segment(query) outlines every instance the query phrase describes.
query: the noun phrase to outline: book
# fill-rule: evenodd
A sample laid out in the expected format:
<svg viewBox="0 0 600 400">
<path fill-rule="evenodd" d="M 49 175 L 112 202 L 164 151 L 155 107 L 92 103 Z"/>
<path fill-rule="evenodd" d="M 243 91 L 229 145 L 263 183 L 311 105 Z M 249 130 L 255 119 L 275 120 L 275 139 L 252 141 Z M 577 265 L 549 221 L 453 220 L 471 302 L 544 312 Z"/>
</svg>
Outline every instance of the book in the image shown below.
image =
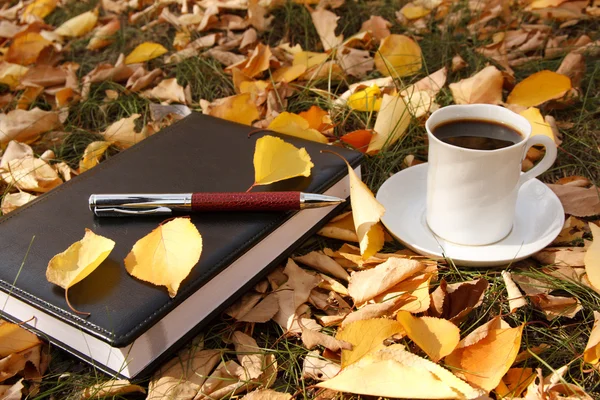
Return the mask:
<svg viewBox="0 0 600 400">
<path fill-rule="evenodd" d="M 191 219 L 203 237 L 203 249 L 200 260 L 182 284 L 176 296 L 170 299 L 166 289 L 138 280 L 127 273 L 123 261 L 136 241 L 149 233 L 168 217 L 163 216 L 98 218 L 88 209 L 88 197 L 95 193 L 156 193 L 233 192 L 246 191 L 254 181 L 253 157 L 256 140 L 267 134 L 278 136 L 297 147 L 306 149 L 314 164 L 310 177 L 293 178 L 266 186 L 255 187 L 253 191 L 295 190 L 349 198 L 348 168 L 340 158 L 320 151 L 331 148 L 347 159 L 359 174 L 362 153 L 265 131 L 253 133 L 253 128 L 200 114 L 194 113 L 105 161 L 0 219 L 0 307 L 3 318 L 21 323 L 52 343 L 110 374 L 126 378 L 144 375 L 150 372 L 269 271 L 271 267 L 277 265 L 339 210 L 343 205 L 297 211 L 273 212 L 222 212 L 190 214 Z M 115 247 L 107 259 L 89 276 L 69 289 L 69 300 L 75 309 L 91 313 L 85 318 L 72 312 L 66 303 L 63 289 L 47 281 L 45 273 L 49 260 L 83 237 L 86 228 L 115 241 Z"/>
</svg>

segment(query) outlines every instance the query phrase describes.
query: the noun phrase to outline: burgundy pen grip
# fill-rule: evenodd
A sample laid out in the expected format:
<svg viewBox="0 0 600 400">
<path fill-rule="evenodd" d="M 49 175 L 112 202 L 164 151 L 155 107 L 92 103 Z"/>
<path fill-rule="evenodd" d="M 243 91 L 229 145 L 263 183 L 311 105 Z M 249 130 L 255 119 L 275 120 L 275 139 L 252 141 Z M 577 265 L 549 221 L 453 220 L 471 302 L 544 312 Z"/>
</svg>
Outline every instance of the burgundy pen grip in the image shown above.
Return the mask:
<svg viewBox="0 0 600 400">
<path fill-rule="evenodd" d="M 233 193 L 193 193 L 191 205 L 193 211 L 275 211 L 296 210 L 300 210 L 300 192 L 281 192 Z"/>
</svg>

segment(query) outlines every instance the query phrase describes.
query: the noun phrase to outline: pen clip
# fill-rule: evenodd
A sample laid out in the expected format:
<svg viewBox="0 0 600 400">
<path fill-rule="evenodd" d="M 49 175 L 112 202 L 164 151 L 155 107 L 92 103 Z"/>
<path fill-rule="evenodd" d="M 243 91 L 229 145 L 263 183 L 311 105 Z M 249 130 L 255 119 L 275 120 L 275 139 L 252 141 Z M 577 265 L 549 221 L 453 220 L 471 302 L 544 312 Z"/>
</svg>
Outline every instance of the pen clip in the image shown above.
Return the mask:
<svg viewBox="0 0 600 400">
<path fill-rule="evenodd" d="M 147 215 L 171 215 L 173 211 L 169 208 L 163 206 L 154 208 L 146 209 L 137 209 L 114 207 L 97 207 L 97 206 L 93 208 L 94 214 L 99 217 L 113 217 L 124 216 Z"/>
</svg>

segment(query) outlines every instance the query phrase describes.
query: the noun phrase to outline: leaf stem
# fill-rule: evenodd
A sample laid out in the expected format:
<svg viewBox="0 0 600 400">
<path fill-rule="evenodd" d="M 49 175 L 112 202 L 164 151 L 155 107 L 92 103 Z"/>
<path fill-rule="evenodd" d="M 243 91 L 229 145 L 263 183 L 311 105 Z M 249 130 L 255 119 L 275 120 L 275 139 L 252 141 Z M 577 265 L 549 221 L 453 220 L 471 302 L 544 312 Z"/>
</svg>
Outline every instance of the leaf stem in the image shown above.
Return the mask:
<svg viewBox="0 0 600 400">
<path fill-rule="evenodd" d="M 87 316 L 92 315 L 90 314 L 92 313 L 79 311 L 74 308 L 69 301 L 68 296 L 68 288 L 66 288 L 65 291 L 65 299 L 67 304 L 72 311 L 78 314 Z"/>
</svg>

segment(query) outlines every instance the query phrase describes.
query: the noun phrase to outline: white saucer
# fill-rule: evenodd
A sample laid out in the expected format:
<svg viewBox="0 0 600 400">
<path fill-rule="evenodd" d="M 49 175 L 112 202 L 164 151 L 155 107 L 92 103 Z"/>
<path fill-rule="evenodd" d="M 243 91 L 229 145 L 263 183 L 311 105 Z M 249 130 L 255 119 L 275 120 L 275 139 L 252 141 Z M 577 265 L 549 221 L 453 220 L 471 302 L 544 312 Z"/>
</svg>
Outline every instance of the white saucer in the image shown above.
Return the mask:
<svg viewBox="0 0 600 400">
<path fill-rule="evenodd" d="M 491 245 L 477 246 L 458 245 L 438 237 L 430 230 L 425 220 L 426 198 L 426 185 L 428 164 L 421 164 L 398 172 L 386 181 L 378 191 L 376 198 L 387 209 L 381 221 L 393 236 L 407 247 L 420 254 L 437 258 L 446 257 L 453 260 L 455 264 L 463 266 L 482 267 L 505 265 L 525 258 L 541 250 L 551 243 L 559 235 L 564 223 L 564 210 L 558 198 L 547 186 L 537 179 L 533 179 L 525 183 L 521 188 L 518 195 L 514 225 L 510 234 L 502 240 Z"/>
</svg>

